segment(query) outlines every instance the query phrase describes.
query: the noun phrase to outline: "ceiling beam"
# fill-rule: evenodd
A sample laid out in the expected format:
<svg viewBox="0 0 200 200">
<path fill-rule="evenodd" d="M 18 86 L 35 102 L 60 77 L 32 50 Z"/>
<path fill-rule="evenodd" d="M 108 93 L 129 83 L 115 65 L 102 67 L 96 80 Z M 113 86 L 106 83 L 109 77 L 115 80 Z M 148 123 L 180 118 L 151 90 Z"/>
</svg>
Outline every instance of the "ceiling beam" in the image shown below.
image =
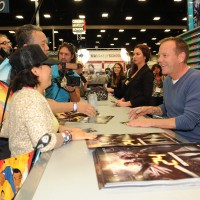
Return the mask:
<svg viewBox="0 0 200 200">
<path fill-rule="evenodd" d="M 88 25 L 87 24 L 86 29 L 120 29 L 154 29 L 162 29 L 160 30 L 169 29 L 175 29 L 173 30 L 180 29 L 187 29 L 187 26 L 176 25 Z M 44 30 L 50 30 L 54 28 L 54 29 L 58 30 L 62 29 L 63 30 L 72 30 L 72 26 L 39 26 Z M 16 30 L 20 27 L 18 26 L 14 26 L 10 27 L 11 26 L 7 27 L 0 27 L 0 30 Z"/>
</svg>

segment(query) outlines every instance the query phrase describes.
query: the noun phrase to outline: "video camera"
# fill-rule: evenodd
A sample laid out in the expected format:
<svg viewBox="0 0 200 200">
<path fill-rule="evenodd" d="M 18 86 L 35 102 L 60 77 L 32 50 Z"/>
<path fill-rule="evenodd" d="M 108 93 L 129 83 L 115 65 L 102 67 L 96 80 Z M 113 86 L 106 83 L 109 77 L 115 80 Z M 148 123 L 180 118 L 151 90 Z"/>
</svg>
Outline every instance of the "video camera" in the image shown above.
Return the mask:
<svg viewBox="0 0 200 200">
<path fill-rule="evenodd" d="M 72 87 L 76 86 L 80 86 L 80 77 L 74 76 L 75 72 L 74 74 L 73 69 L 77 69 L 77 65 L 73 63 L 69 63 L 64 62 L 60 63 L 61 65 L 60 76 L 61 74 L 61 78 L 62 80 L 64 76 L 65 77 L 67 81 L 66 80 L 66 85 L 68 86 L 72 86 Z"/>
</svg>

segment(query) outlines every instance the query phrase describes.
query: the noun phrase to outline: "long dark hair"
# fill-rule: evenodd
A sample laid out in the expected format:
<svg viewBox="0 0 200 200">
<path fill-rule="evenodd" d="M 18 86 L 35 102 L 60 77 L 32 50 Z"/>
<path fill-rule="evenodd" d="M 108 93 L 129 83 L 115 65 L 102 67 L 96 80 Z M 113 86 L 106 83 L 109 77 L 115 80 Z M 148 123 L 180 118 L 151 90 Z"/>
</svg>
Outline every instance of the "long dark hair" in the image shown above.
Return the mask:
<svg viewBox="0 0 200 200">
<path fill-rule="evenodd" d="M 71 63 L 76 63 L 77 61 L 77 57 L 76 52 L 77 50 L 75 46 L 71 43 L 64 42 L 59 46 L 58 53 L 58 58 L 59 56 L 60 50 L 65 47 L 66 48 L 68 49 L 73 56 L 73 60 L 72 58 Z"/>
<path fill-rule="evenodd" d="M 115 63 L 114 67 L 113 65 L 112 74 L 112 85 L 117 85 L 121 77 L 125 75 L 124 74 L 123 67 L 121 63 Z M 121 68 L 119 75 L 120 76 L 116 76 L 116 73 L 114 72 L 114 68 L 116 65 L 120 66 L 120 70 Z"/>
<path fill-rule="evenodd" d="M 159 76 L 162 76 L 162 69 L 160 65 L 158 64 L 154 64 L 151 69 L 152 69 L 153 72 L 155 69 L 155 68 L 159 68 L 160 69 Z"/>
</svg>

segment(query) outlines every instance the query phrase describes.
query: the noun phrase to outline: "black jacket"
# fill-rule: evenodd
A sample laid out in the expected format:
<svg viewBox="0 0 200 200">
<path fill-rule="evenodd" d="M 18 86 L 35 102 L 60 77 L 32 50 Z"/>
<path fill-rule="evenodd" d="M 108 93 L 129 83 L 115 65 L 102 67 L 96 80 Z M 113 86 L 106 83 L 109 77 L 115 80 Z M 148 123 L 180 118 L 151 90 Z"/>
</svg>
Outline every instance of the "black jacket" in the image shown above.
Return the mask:
<svg viewBox="0 0 200 200">
<path fill-rule="evenodd" d="M 123 86 L 123 96 L 125 100 L 126 101 L 130 101 L 131 103 L 131 107 L 144 106 L 149 105 L 151 99 L 153 88 L 153 82 L 154 78 L 153 73 L 151 69 L 149 69 L 148 65 L 145 64 L 133 78 L 128 78 Z"/>
</svg>

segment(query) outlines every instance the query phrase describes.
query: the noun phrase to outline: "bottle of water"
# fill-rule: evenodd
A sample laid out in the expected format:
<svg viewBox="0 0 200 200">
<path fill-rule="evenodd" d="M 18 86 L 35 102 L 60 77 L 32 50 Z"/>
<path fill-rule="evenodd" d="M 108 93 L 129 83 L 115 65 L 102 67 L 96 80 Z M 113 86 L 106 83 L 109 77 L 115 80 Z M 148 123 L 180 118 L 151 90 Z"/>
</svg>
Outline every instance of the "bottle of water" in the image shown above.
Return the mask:
<svg viewBox="0 0 200 200">
<path fill-rule="evenodd" d="M 90 93 L 88 96 L 88 103 L 91 105 L 97 110 L 97 97 L 96 93 Z"/>
</svg>

